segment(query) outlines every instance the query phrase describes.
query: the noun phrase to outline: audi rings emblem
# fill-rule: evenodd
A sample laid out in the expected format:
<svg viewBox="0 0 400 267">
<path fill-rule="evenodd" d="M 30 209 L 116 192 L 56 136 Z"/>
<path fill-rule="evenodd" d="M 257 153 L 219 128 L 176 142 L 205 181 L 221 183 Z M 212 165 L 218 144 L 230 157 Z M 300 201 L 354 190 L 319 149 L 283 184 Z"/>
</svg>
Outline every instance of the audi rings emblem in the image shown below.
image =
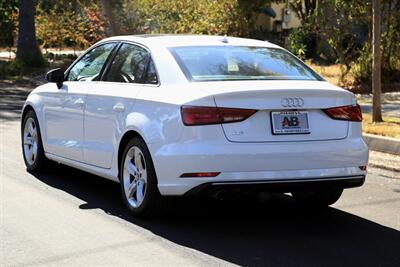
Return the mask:
<svg viewBox="0 0 400 267">
<path fill-rule="evenodd" d="M 298 97 L 290 97 L 286 98 L 283 98 L 281 101 L 281 105 L 284 107 L 302 107 L 304 104 L 304 100 L 302 98 Z"/>
</svg>

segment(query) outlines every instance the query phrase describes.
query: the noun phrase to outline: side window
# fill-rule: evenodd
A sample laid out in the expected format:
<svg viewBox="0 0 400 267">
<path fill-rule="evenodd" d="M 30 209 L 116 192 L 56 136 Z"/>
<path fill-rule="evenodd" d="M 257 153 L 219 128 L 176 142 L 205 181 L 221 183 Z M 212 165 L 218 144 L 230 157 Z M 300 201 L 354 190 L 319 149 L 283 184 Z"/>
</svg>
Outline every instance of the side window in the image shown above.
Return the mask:
<svg viewBox="0 0 400 267">
<path fill-rule="evenodd" d="M 157 74 L 153 60 L 150 59 L 147 71 L 145 82 L 147 84 L 158 84 L 158 81 Z"/>
<path fill-rule="evenodd" d="M 123 44 L 120 48 L 112 63 L 110 68 L 105 77 L 105 81 L 117 82 L 138 83 L 142 83 L 142 79 L 144 78 L 144 74 L 146 67 L 148 59 L 148 52 L 143 48 L 135 45 L 127 44 Z"/>
<path fill-rule="evenodd" d="M 82 57 L 70 70 L 67 79 L 69 81 L 93 81 L 98 79 L 102 68 L 108 57 L 114 48 L 115 44 L 105 44 L 97 47 L 91 50 Z"/>
</svg>

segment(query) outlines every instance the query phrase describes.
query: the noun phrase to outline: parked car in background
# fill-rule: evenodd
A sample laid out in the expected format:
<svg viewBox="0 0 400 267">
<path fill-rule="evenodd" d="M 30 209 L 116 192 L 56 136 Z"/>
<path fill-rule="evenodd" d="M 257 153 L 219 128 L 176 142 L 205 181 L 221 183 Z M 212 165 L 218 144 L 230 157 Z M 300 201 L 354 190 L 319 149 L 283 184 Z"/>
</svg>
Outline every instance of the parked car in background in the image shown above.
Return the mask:
<svg viewBox="0 0 400 267">
<path fill-rule="evenodd" d="M 120 183 L 124 202 L 135 215 L 152 216 L 164 211 L 170 203 L 170 197 L 194 194 L 210 194 L 219 197 L 232 190 L 253 194 L 271 190 L 291 193 L 297 201 L 312 206 L 328 206 L 337 201 L 345 188 L 361 186 L 364 182 L 368 157 L 368 149 L 361 136 L 361 112 L 352 93 L 330 84 L 285 49 L 268 42 L 239 38 L 212 36 L 143 35 L 114 37 L 103 40 L 92 46 L 64 72 L 59 69 L 47 73 L 48 83 L 38 87 L 29 95 L 23 108 L 21 129 L 24 160 L 29 171 L 40 171 L 51 160 L 83 170 Z"/>
</svg>

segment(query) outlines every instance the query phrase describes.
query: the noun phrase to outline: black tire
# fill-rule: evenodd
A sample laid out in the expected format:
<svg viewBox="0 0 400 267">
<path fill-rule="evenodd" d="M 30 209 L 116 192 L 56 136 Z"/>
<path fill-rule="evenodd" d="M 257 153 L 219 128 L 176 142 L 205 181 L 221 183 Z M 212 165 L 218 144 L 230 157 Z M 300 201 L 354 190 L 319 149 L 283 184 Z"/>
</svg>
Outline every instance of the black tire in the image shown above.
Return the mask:
<svg viewBox="0 0 400 267">
<path fill-rule="evenodd" d="M 150 153 L 145 143 L 141 138 L 135 137 L 126 144 L 122 157 L 120 161 L 119 172 L 119 177 L 121 188 L 121 192 L 124 203 L 131 212 L 135 217 L 141 217 L 152 218 L 161 216 L 166 214 L 169 210 L 171 206 L 172 202 L 172 198 L 163 196 L 159 192 L 157 184 L 158 184 L 156 174 Z M 130 149 L 135 146 L 138 147 L 143 154 L 146 166 L 145 170 L 147 173 L 147 180 L 146 187 L 144 195 L 144 198 L 139 207 L 133 207 L 129 202 L 125 193 L 125 188 L 123 180 L 125 159 Z"/>
<path fill-rule="evenodd" d="M 312 208 L 324 208 L 329 206 L 333 204 L 339 200 L 342 194 L 343 188 L 329 187 L 327 188 L 323 188 L 311 191 L 305 191 L 293 192 L 291 193 L 296 202 L 304 206 Z"/>
<path fill-rule="evenodd" d="M 37 117 L 34 111 L 32 110 L 28 111 L 22 121 L 21 127 L 21 131 L 22 151 L 24 160 L 26 167 L 27 170 L 31 172 L 38 172 L 43 171 L 44 167 L 48 163 L 48 159 L 46 158 L 43 146 L 39 124 Z M 25 126 L 28 120 L 33 120 L 36 127 L 37 141 L 36 140 L 37 148 L 37 152 L 35 157 L 34 158 L 33 162 L 28 162 L 26 152 L 24 148 L 24 132 Z"/>
</svg>

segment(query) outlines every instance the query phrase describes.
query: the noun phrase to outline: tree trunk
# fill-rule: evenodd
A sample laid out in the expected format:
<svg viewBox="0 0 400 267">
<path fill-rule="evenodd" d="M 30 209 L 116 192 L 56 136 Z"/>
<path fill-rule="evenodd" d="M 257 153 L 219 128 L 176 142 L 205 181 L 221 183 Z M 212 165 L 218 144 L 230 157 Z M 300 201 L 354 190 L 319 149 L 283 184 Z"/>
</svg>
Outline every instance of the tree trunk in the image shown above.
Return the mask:
<svg viewBox="0 0 400 267">
<path fill-rule="evenodd" d="M 40 66 L 44 65 L 44 60 L 36 39 L 35 26 L 34 13 L 35 15 L 35 1 L 29 0 L 19 0 L 19 30 L 17 46 L 17 52 L 16 56 L 17 60 L 21 61 L 29 66 Z"/>
<path fill-rule="evenodd" d="M 373 39 L 372 43 L 373 57 L 372 81 L 373 103 L 373 107 L 372 122 L 382 122 L 381 105 L 381 51 L 380 47 L 381 41 L 381 9 L 380 4 L 381 6 L 380 0 L 373 0 L 373 7 L 372 11 L 373 15 Z"/>
<path fill-rule="evenodd" d="M 118 35 L 119 33 L 112 10 L 112 8 L 109 0 L 101 0 L 101 1 L 103 8 L 105 14 L 108 19 L 110 27 L 111 33 L 111 35 Z"/>
</svg>

